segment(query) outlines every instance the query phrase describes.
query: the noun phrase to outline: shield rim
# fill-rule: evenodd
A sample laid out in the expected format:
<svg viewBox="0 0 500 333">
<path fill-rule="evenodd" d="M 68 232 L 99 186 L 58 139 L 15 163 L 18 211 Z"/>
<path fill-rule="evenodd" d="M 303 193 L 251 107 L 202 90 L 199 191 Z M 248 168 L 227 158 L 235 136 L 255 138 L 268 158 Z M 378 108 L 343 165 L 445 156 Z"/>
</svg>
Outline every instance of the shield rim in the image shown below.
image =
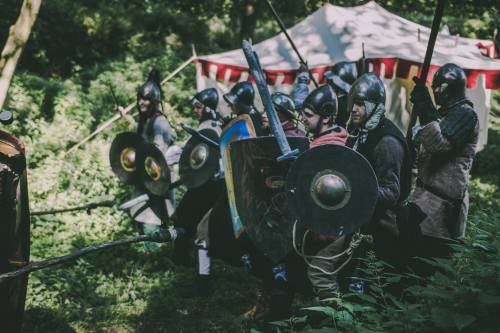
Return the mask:
<svg viewBox="0 0 500 333">
<path fill-rule="evenodd" d="M 165 196 L 170 189 L 171 183 L 171 171 L 169 167 L 165 157 L 158 147 L 152 143 L 147 142 L 143 142 L 138 148 L 137 153 L 137 170 L 139 177 L 140 182 L 148 192 L 154 195 L 159 196 Z M 157 189 L 151 186 L 151 178 L 148 174 L 145 167 L 145 162 L 147 158 L 152 158 L 159 164 L 161 173 L 160 180 L 164 175 L 163 179 L 167 180 L 168 185 L 161 189 Z"/>
<path fill-rule="evenodd" d="M 346 146 L 335 144 L 325 144 L 311 148 L 300 155 L 290 168 L 287 177 L 287 200 L 289 200 L 289 206 L 296 218 L 299 225 L 312 231 L 319 234 L 333 236 L 340 236 L 351 233 L 363 225 L 369 222 L 374 212 L 378 195 L 378 181 L 375 173 L 368 160 L 358 152 Z M 336 210 L 328 210 L 321 207 L 314 202 L 307 204 L 313 200 L 309 192 L 312 181 L 317 174 L 326 169 L 332 169 L 343 174 L 349 181 L 349 185 L 351 189 L 351 198 L 344 207 Z M 342 169 L 347 167 L 341 163 L 338 163 L 339 167 L 335 168 L 335 163 L 331 163 L 328 168 L 313 170 L 309 170 L 311 176 L 308 181 L 305 174 L 298 171 L 305 161 L 313 159 L 312 154 L 317 154 L 323 157 L 322 162 L 326 158 L 340 158 L 338 151 L 340 149 L 345 154 L 349 151 L 355 154 L 357 160 L 362 162 L 365 169 L 365 181 L 359 181 L 358 178 L 361 174 L 361 167 L 356 169 L 355 175 L 350 179 Z M 336 214 L 341 216 L 342 209 L 351 209 L 358 212 L 358 216 L 353 216 L 350 220 L 357 221 L 362 218 L 363 223 L 352 224 L 347 228 L 343 225 L 338 226 L 334 224 L 325 226 L 320 223 L 314 223 L 312 216 L 321 217 L 325 218 L 326 211 L 330 212 L 330 219 L 334 219 Z M 350 204 L 354 205 L 362 192 L 367 193 L 368 199 L 372 198 L 369 206 L 362 210 L 355 210 Z M 300 182 L 308 182 L 303 191 L 307 188 L 307 197 L 298 199 L 297 187 Z M 303 212 L 298 203 L 302 202 L 302 206 L 309 206 L 307 215 Z M 335 151 L 330 150 L 333 148 L 337 150 L 337 156 L 335 156 Z"/>
<path fill-rule="evenodd" d="M 213 177 L 220 165 L 219 161 L 221 157 L 220 150 L 205 143 L 197 137 L 192 136 L 185 145 L 184 147 L 194 142 L 197 142 L 189 152 L 184 148 L 182 152 L 179 161 L 179 177 L 182 183 L 188 188 L 196 188 L 203 185 Z M 199 144 L 203 144 L 208 147 L 209 155 L 204 163 L 204 165 L 197 169 L 193 169 L 190 164 L 190 155 Z M 197 172 L 210 162 L 212 162 L 211 168 L 214 172 L 207 172 L 206 178 L 200 184 L 200 180 L 194 182 L 190 180 L 192 174 Z M 220 138 L 216 130 L 209 128 L 205 128 L 198 131 L 198 132 L 207 136 L 212 139 L 218 138 L 214 141 L 218 142 Z M 212 155 L 217 155 L 217 159 L 211 160 L 210 159 Z M 190 167 L 185 169 L 185 165 Z M 187 160 L 187 164 L 183 162 Z M 191 169 L 191 173 L 187 172 Z"/>
<path fill-rule="evenodd" d="M 117 135 L 113 140 L 110 147 L 109 156 L 109 160 L 111 168 L 113 172 L 121 182 L 127 185 L 137 185 L 139 182 L 139 175 L 137 171 L 137 150 L 141 143 L 145 142 L 140 135 L 134 132 L 122 132 Z M 121 157 L 124 150 L 129 148 L 135 148 L 136 160 L 134 168 L 136 169 L 131 172 L 127 171 L 121 164 Z M 122 176 L 123 175 L 117 171 L 122 171 L 129 176 L 126 178 Z M 126 146 L 127 141 L 135 144 Z M 123 144 L 120 148 L 119 144 Z M 115 155 L 113 159 L 113 154 Z"/>
</svg>

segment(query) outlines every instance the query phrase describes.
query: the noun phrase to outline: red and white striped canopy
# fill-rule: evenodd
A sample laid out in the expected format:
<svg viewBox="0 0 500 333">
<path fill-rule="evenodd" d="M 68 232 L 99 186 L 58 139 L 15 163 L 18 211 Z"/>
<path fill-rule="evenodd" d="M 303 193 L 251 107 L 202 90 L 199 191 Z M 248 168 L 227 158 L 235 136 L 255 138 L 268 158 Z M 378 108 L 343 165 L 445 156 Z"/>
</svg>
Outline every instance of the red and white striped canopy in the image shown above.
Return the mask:
<svg viewBox="0 0 500 333">
<path fill-rule="evenodd" d="M 391 13 L 372 1 L 362 6 L 350 7 L 341 7 L 327 4 L 288 30 L 289 34 L 319 82 L 323 82 L 324 78 L 323 74 L 336 62 L 345 60 L 356 61 L 362 57 L 362 46 L 364 42 L 365 54 L 371 70 L 387 78 L 408 78 L 412 66 L 419 66 L 423 61 L 430 32 L 429 28 L 410 21 Z M 500 89 L 500 61 L 492 58 L 497 54 L 492 41 L 465 38 L 439 33 L 435 47 L 429 79 L 432 79 L 432 73 L 445 63 L 452 62 L 464 68 L 468 77 L 468 87 L 473 88 L 477 84 L 479 76 L 484 75 L 485 89 Z M 297 57 L 283 33 L 253 45 L 267 76 L 268 84 L 273 85 L 292 84 L 299 64 Z M 222 82 L 232 83 L 248 79 L 248 67 L 241 49 L 231 51 L 198 57 L 197 61 L 201 66 L 201 74 L 207 77 L 211 76 Z"/>
<path fill-rule="evenodd" d="M 291 37 L 319 83 L 325 83 L 324 73 L 339 61 L 359 61 L 362 57 L 363 44 L 369 71 L 373 71 L 383 79 L 386 90 L 386 115 L 398 125 L 404 132 L 409 122 L 411 106 L 407 98 L 414 84 L 411 78 L 419 72 L 425 55 L 430 29 L 391 13 L 372 1 L 362 6 L 350 7 L 341 7 L 327 4 L 288 30 Z M 500 89 L 500 60 L 496 59 L 497 51 L 492 41 L 464 38 L 443 32 L 438 35 L 432 59 L 428 81 L 432 80 L 433 74 L 440 66 L 450 62 L 457 64 L 464 69 L 468 77 L 467 94 L 474 104 L 480 120 L 480 130 L 479 147 L 486 145 L 488 117 L 491 106 L 491 89 Z M 282 32 L 253 46 L 258 55 L 271 90 L 290 91 L 299 66 L 298 58 Z M 197 88 L 215 87 L 222 93 L 227 92 L 230 87 L 237 82 L 247 80 L 252 81 L 245 58 L 240 48 L 227 52 L 197 57 Z M 230 112 L 226 106 L 220 103 L 220 111 L 224 113 Z M 260 106 L 260 99 L 256 95 L 256 105 Z"/>
</svg>

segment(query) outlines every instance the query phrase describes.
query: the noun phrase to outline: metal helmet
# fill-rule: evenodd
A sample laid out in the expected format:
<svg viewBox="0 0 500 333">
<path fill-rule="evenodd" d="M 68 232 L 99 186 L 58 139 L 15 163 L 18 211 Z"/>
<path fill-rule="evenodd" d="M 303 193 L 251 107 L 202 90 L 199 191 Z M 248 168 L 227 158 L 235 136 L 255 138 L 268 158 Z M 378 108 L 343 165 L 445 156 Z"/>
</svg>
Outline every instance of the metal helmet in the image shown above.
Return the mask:
<svg viewBox="0 0 500 333">
<path fill-rule="evenodd" d="M 304 109 L 306 108 L 310 109 L 314 113 L 323 117 L 334 117 L 337 113 L 337 107 L 338 103 L 336 94 L 330 85 L 322 85 L 314 90 L 308 95 L 304 101 L 303 105 Z"/>
<path fill-rule="evenodd" d="M 276 109 L 276 111 L 281 112 L 290 118 L 295 119 L 299 118 L 298 117 L 298 112 L 295 107 L 295 103 L 294 102 L 290 96 L 281 92 L 276 92 L 271 95 L 271 98 L 274 106 Z"/>
<path fill-rule="evenodd" d="M 446 106 L 458 100 L 464 99 L 465 95 L 467 78 L 464 70 L 460 67 L 452 63 L 447 63 L 440 68 L 434 75 L 432 85 L 435 100 L 437 105 Z"/>
<path fill-rule="evenodd" d="M 328 84 L 333 85 L 335 88 L 340 90 L 347 94 L 349 91 L 352 84 L 354 83 L 358 76 L 358 71 L 355 62 L 342 61 L 335 64 L 331 70 L 325 73 Z"/>
<path fill-rule="evenodd" d="M 217 120 L 218 118 L 217 107 L 219 98 L 217 90 L 214 88 L 209 88 L 201 91 L 196 94 L 191 100 L 191 104 L 193 105 L 197 103 L 201 103 L 204 109 L 203 112 L 202 120 L 208 120 L 206 119 Z"/>
<path fill-rule="evenodd" d="M 162 98 L 162 91 L 160 85 L 160 75 L 157 70 L 153 69 L 150 73 L 146 82 L 138 89 L 137 94 L 137 103 L 141 99 L 148 100 L 152 103 L 149 108 L 149 114 L 153 114 L 154 112 L 158 111 L 158 107 L 161 102 Z"/>
<path fill-rule="evenodd" d="M 365 73 L 354 82 L 349 92 L 348 99 L 348 112 L 351 112 L 353 106 L 356 102 L 359 103 L 369 102 L 375 104 L 385 104 L 386 97 L 384 84 L 380 78 L 376 74 L 372 73 Z"/>
<path fill-rule="evenodd" d="M 255 94 L 253 86 L 248 82 L 244 81 L 240 82 L 233 86 L 229 92 L 223 95 L 224 100 L 231 106 L 234 106 L 237 114 L 249 113 L 253 106 L 254 98 Z"/>
</svg>

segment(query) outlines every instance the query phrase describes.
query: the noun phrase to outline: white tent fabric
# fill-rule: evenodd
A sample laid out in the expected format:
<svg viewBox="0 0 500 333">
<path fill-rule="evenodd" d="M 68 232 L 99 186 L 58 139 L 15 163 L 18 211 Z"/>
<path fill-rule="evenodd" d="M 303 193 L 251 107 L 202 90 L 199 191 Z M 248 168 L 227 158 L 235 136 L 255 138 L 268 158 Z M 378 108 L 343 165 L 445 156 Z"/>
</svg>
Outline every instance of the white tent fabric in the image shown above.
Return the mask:
<svg viewBox="0 0 500 333">
<path fill-rule="evenodd" d="M 413 86 L 412 77 L 418 73 L 425 55 L 430 29 L 407 20 L 389 12 L 373 1 L 361 6 L 351 7 L 340 7 L 327 4 L 288 30 L 302 56 L 306 59 L 313 74 L 320 83 L 324 82 L 324 73 L 337 62 L 345 60 L 358 61 L 362 56 L 362 45 L 364 45 L 366 61 L 369 69 L 381 77 L 386 85 L 388 117 L 395 121 L 402 131 L 407 127 L 409 116 L 408 94 Z M 465 69 L 468 79 L 468 96 L 474 103 L 480 119 L 481 128 L 480 141 L 481 146 L 486 144 L 488 115 L 490 107 L 491 89 L 500 89 L 500 61 L 492 58 L 496 51 L 492 41 L 463 38 L 440 32 L 437 39 L 429 75 L 429 82 L 434 72 L 443 64 L 453 62 Z M 292 88 L 298 66 L 298 59 L 283 33 L 254 45 L 254 49 L 258 55 L 271 89 L 289 92 Z M 197 57 L 197 86 L 199 90 L 209 87 L 217 87 L 223 94 L 235 83 L 249 79 L 248 66 L 241 49 L 204 56 Z"/>
</svg>

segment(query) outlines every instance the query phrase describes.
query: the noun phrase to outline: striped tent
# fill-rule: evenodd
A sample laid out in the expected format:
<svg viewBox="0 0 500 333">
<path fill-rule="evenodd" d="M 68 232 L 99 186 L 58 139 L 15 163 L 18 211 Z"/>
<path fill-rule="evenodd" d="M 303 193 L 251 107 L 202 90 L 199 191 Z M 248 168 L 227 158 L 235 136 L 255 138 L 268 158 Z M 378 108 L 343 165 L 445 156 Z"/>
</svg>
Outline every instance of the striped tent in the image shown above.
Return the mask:
<svg viewBox="0 0 500 333">
<path fill-rule="evenodd" d="M 350 7 L 341 7 L 327 4 L 288 30 L 302 56 L 306 59 L 313 74 L 320 84 L 325 82 L 324 73 L 340 60 L 357 61 L 361 59 L 364 45 L 366 63 L 369 71 L 373 71 L 382 78 L 386 87 L 388 116 L 405 132 L 409 119 L 410 104 L 407 99 L 413 86 L 412 78 L 420 70 L 425 54 L 430 29 L 410 21 L 391 13 L 372 1 L 362 6 Z M 491 89 L 500 89 L 500 60 L 494 59 L 497 55 L 493 41 L 464 38 L 443 32 L 438 34 L 430 71 L 429 80 L 441 65 L 452 62 L 464 68 L 468 78 L 468 95 L 475 105 L 481 123 L 480 146 L 486 145 L 488 116 L 491 105 Z M 284 34 L 279 34 L 254 45 L 267 78 L 268 85 L 272 91 L 290 92 L 293 86 L 299 62 Z M 222 93 L 228 91 L 236 82 L 250 80 L 247 63 L 241 49 L 231 51 L 196 57 L 198 90 L 214 86 Z M 222 106 L 222 112 L 229 111 Z M 259 107 L 260 101 L 255 103 Z"/>
</svg>

